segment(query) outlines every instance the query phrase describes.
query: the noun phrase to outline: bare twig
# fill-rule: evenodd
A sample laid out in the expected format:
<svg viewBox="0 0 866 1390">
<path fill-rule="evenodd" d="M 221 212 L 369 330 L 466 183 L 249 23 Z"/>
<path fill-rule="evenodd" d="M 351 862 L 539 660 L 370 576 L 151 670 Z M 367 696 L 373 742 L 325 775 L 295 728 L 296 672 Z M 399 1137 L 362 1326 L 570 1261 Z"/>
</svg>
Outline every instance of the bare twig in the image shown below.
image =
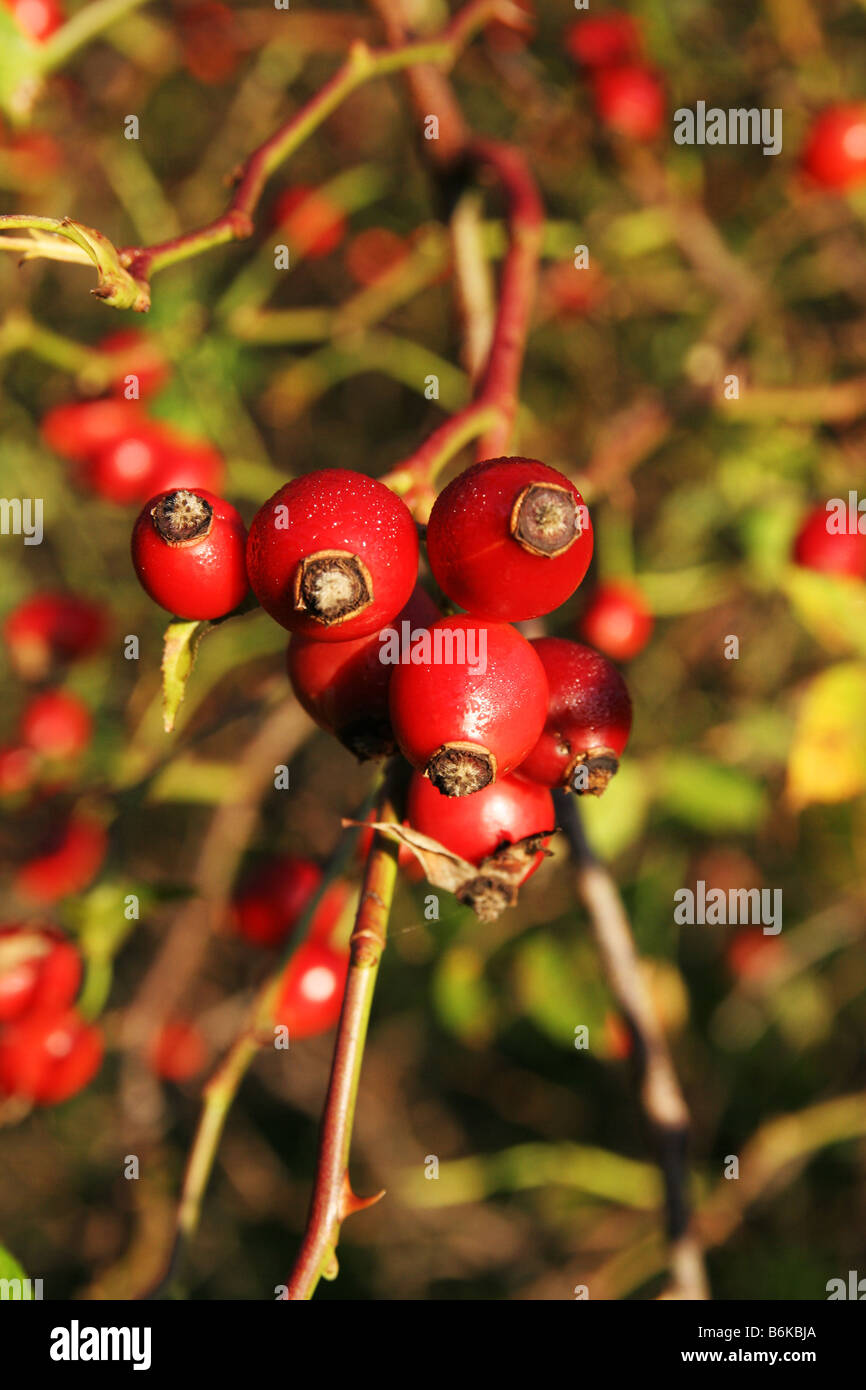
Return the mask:
<svg viewBox="0 0 866 1390">
<path fill-rule="evenodd" d="M 557 806 L 558 820 L 567 835 L 576 870 L 577 893 L 586 908 L 605 975 L 633 1037 L 639 1077 L 640 1102 L 657 1151 L 666 1194 L 666 1224 L 670 1247 L 670 1265 L 673 1278 L 672 1297 L 705 1300 L 709 1295 L 701 1250 L 692 1228 L 688 1192 L 687 1150 L 690 1118 L 663 1033 L 641 972 L 631 929 L 616 888 L 609 874 L 594 856 L 586 840 L 573 796 L 560 792 Z"/>
</svg>

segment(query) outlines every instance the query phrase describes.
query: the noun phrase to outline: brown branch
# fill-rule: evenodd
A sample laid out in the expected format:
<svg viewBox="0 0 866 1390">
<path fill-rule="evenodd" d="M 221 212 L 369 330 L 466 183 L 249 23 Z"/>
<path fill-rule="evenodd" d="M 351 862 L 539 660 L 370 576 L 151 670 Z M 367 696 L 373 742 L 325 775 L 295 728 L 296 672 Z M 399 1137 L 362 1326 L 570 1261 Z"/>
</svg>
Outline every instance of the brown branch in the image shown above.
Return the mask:
<svg viewBox="0 0 866 1390">
<path fill-rule="evenodd" d="M 350 943 L 350 963 L 322 1122 L 313 1193 L 303 1242 L 288 1284 L 289 1300 L 310 1300 L 320 1279 L 337 1277 L 336 1249 L 345 1217 L 378 1201 L 384 1193 L 361 1199 L 352 1192 L 348 1171 L 353 1123 L 368 1023 L 379 965 L 385 946 L 389 913 L 396 880 L 397 845 L 376 832 L 368 859 L 355 923 Z M 377 810 L 377 819 L 392 820 L 396 818 L 386 791 Z"/>
<path fill-rule="evenodd" d="M 576 890 L 587 911 L 605 975 L 631 1033 L 635 1047 L 640 1103 L 657 1152 L 665 1189 L 666 1222 L 673 1285 L 669 1297 L 701 1300 L 709 1297 L 702 1254 L 692 1226 L 689 1203 L 687 1154 L 690 1117 L 650 995 L 639 968 L 639 961 L 631 929 L 613 880 L 591 851 L 584 834 L 573 795 L 557 793 L 558 820 L 567 836 L 576 869 Z"/>
</svg>

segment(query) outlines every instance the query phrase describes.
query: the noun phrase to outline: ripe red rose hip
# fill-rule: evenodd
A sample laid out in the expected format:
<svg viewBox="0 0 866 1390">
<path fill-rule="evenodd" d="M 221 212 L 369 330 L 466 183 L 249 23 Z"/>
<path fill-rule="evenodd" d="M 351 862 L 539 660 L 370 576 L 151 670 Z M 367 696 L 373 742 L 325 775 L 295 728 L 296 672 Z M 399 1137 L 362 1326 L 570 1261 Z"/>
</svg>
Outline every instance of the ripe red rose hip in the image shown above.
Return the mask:
<svg viewBox="0 0 866 1390">
<path fill-rule="evenodd" d="M 346 229 L 344 214 L 325 193 L 305 186 L 297 186 L 281 193 L 274 204 L 273 215 L 274 224 L 284 230 L 297 250 L 308 258 L 321 258 L 331 253 L 342 242 Z"/>
<path fill-rule="evenodd" d="M 72 1004 L 79 987 L 81 976 L 81 962 L 78 952 L 72 942 L 59 931 L 49 928 L 31 928 L 24 926 L 8 926 L 0 928 L 0 1024 L 35 1011 L 63 1010 Z"/>
<path fill-rule="evenodd" d="M 399 748 L 410 763 L 429 778 L 446 797 L 472 794 L 515 769 L 532 749 L 543 728 L 548 700 L 547 680 L 540 659 L 526 639 L 510 625 L 461 616 L 440 619 L 430 627 L 411 652 L 411 664 L 396 665 L 391 681 L 389 701 L 392 725 Z"/>
<path fill-rule="evenodd" d="M 843 103 L 827 108 L 817 116 L 808 133 L 801 157 L 801 165 L 808 178 L 824 188 L 843 191 L 861 184 L 866 178 L 866 103 Z"/>
<path fill-rule="evenodd" d="M 22 602 L 7 615 L 3 627 L 3 634 L 16 674 L 25 679 L 38 680 L 47 676 L 54 664 L 67 663 L 89 656 L 103 644 L 108 630 L 107 616 L 102 605 L 72 594 L 48 592 L 36 595 Z"/>
<path fill-rule="evenodd" d="M 82 813 L 74 813 L 55 827 L 41 850 L 22 865 L 15 876 L 14 885 L 16 894 L 34 903 L 50 903 L 81 892 L 97 875 L 104 859 L 107 847 L 106 831 L 100 822 Z"/>
<path fill-rule="evenodd" d="M 649 68 L 637 64 L 633 65 L 598 69 L 593 75 L 592 88 L 596 110 L 599 118 L 609 129 L 632 140 L 640 142 L 653 140 L 660 132 L 665 117 L 666 101 L 664 88 L 658 76 Z"/>
<path fill-rule="evenodd" d="M 145 422 L 145 418 L 136 402 L 114 399 L 100 399 L 88 401 L 73 402 L 55 407 L 44 415 L 39 428 L 48 447 L 62 458 L 75 462 L 86 463 L 97 451 Z"/>
<path fill-rule="evenodd" d="M 546 673 L 550 691 L 549 707 L 543 732 L 519 770 L 521 775 L 548 787 L 563 786 L 577 791 L 601 794 L 616 771 L 631 729 L 632 709 L 626 685 L 616 668 L 600 654 L 583 645 L 559 638 L 540 638 L 532 643 Z"/>
<path fill-rule="evenodd" d="M 428 779 L 415 771 L 410 782 L 407 804 L 409 823 L 415 830 L 434 839 L 466 860 L 477 865 L 501 846 L 546 832 L 551 835 L 555 827 L 553 800 L 548 788 L 514 777 L 505 777 L 469 797 L 457 798 L 442 796 Z M 540 850 L 521 881 L 533 874 L 544 858 Z"/>
<path fill-rule="evenodd" d="M 288 1027 L 290 1039 L 309 1037 L 328 1031 L 335 1026 L 339 1018 L 349 962 L 348 951 L 338 951 L 318 940 L 311 940 L 304 943 L 290 960 L 283 976 L 274 1010 L 275 1023 Z"/>
<path fill-rule="evenodd" d="M 45 42 L 63 23 L 65 17 L 63 7 L 59 0 L 5 0 L 6 6 L 11 12 L 24 34 L 35 42 Z"/>
<path fill-rule="evenodd" d="M 248 590 L 245 562 L 246 529 L 237 510 L 226 501 L 205 490 L 182 489 L 159 494 L 147 503 L 137 519 L 132 536 L 132 559 L 139 581 L 152 600 L 182 619 L 215 619 L 233 611 L 242 601 Z"/>
<path fill-rule="evenodd" d="M 195 1024 L 185 1019 L 178 1018 L 165 1022 L 151 1040 L 148 1049 L 148 1061 L 156 1075 L 165 1080 L 179 1083 L 190 1080 L 204 1069 L 208 1059 L 208 1050 L 204 1037 Z"/>
<path fill-rule="evenodd" d="M 614 13 L 606 15 L 586 17 L 573 22 L 566 31 L 565 42 L 569 53 L 581 64 L 590 68 L 608 67 L 631 62 L 639 58 L 642 50 L 641 35 L 635 19 L 628 14 Z"/>
<path fill-rule="evenodd" d="M 33 697 L 27 705 L 21 720 L 20 733 L 23 743 L 41 756 L 50 759 L 71 758 L 83 752 L 89 744 L 92 731 L 92 719 L 87 706 L 76 696 L 70 692 L 55 690 Z"/>
<path fill-rule="evenodd" d="M 402 635 L 405 622 L 410 635 L 430 626 L 440 615 L 433 600 L 417 585 L 412 597 L 385 632 L 347 642 L 325 643 L 298 633 L 292 637 L 287 654 L 287 669 L 292 688 L 300 704 L 319 726 L 336 737 L 361 760 L 387 756 L 395 751 L 395 742 L 390 720 L 388 693 L 394 665 L 382 658 L 388 654 L 382 639 L 393 629 Z"/>
<path fill-rule="evenodd" d="M 461 607 L 478 616 L 509 621 L 526 620 L 549 612 L 565 601 L 581 583 L 592 557 L 593 535 L 588 512 L 577 489 L 562 473 L 538 461 L 524 458 L 498 458 L 473 465 L 449 483 L 434 503 L 427 530 L 428 555 L 435 579 L 445 594 Z"/>
<path fill-rule="evenodd" d="M 285 854 L 262 861 L 245 874 L 234 897 L 232 905 L 232 924 L 235 931 L 251 943 L 266 946 L 278 945 L 288 937 L 321 882 L 322 871 L 313 861 L 296 855 Z"/>
<path fill-rule="evenodd" d="M 379 481 L 347 469 L 336 468 L 309 473 L 283 486 L 259 511 L 252 522 L 247 549 L 249 581 L 262 607 L 285 628 L 325 641 L 341 642 L 374 634 L 391 622 L 407 602 L 417 581 L 418 541 L 414 520 L 404 502 Z"/>
<path fill-rule="evenodd" d="M 152 338 L 136 329 L 123 329 L 106 336 L 99 343 L 100 351 L 120 359 L 121 365 L 115 370 L 112 382 L 113 392 L 125 399 L 144 399 L 157 393 L 169 378 L 169 367 L 159 347 Z"/>
<path fill-rule="evenodd" d="M 654 624 L 652 615 L 640 590 L 635 585 L 620 581 L 599 586 L 592 598 L 581 622 L 581 633 L 588 643 L 618 662 L 631 659 L 644 649 L 651 636 Z"/>
<path fill-rule="evenodd" d="M 57 1104 L 78 1093 L 93 1079 L 101 1064 L 103 1053 L 102 1035 L 98 1028 L 86 1022 L 72 1009 L 37 1011 L 8 1024 L 0 1036 L 0 1092 L 21 1097 L 39 1105 Z"/>
<path fill-rule="evenodd" d="M 866 537 L 857 530 L 838 532 L 827 530 L 831 520 L 825 506 L 819 506 L 811 510 L 804 519 L 794 541 L 793 558 L 798 565 L 818 571 L 866 579 Z"/>
</svg>

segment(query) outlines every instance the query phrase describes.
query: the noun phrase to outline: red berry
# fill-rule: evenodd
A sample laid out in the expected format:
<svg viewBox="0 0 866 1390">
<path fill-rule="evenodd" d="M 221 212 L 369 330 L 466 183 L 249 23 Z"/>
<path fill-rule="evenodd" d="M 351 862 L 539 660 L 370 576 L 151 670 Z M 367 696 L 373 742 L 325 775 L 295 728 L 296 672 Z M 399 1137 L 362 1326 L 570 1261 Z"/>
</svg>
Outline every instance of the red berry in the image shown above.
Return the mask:
<svg viewBox="0 0 866 1390">
<path fill-rule="evenodd" d="M 72 594 L 48 592 L 36 595 L 22 602 L 7 615 L 3 627 L 3 634 L 15 672 L 24 679 L 42 679 L 49 673 L 54 663 L 69 662 L 88 656 L 97 650 L 105 640 L 108 626 L 106 613 L 102 605 Z"/>
<path fill-rule="evenodd" d="M 214 491 L 220 486 L 224 470 L 220 455 L 208 445 L 184 437 L 163 424 L 144 420 L 134 429 L 128 431 L 96 451 L 88 467 L 85 481 L 90 488 L 105 499 L 118 504 L 142 503 L 159 493 L 183 489 Z"/>
<path fill-rule="evenodd" d="M 199 81 L 211 84 L 224 82 L 235 71 L 241 56 L 235 25 L 235 18 L 230 8 L 216 0 L 201 0 L 201 2 L 185 6 L 178 17 L 185 67 L 190 74 Z"/>
<path fill-rule="evenodd" d="M 322 192 L 303 186 L 297 186 L 281 193 L 274 204 L 273 215 L 274 224 L 284 230 L 297 251 L 309 258 L 325 257 L 341 243 L 346 231 L 346 223 L 342 211 Z"/>
<path fill-rule="evenodd" d="M 55 689 L 34 697 L 29 701 L 21 720 L 20 733 L 23 743 L 43 757 L 61 759 L 70 758 L 82 753 L 89 743 L 92 731 L 92 719 L 87 706 L 73 693 Z"/>
<path fill-rule="evenodd" d="M 531 643 L 543 665 L 550 686 L 550 702 L 544 729 L 537 743 L 520 767 L 520 774 L 548 787 L 561 786 L 600 795 L 616 770 L 631 729 L 631 703 L 625 683 L 616 668 L 601 655 L 587 647 L 561 638 L 540 638 Z"/>
<path fill-rule="evenodd" d="M 666 106 L 665 92 L 661 80 L 652 70 L 641 65 L 632 65 L 599 69 L 593 74 L 592 87 L 596 110 L 600 120 L 612 130 L 635 141 L 652 141 L 659 133 L 664 121 Z"/>
<path fill-rule="evenodd" d="M 99 1028 L 85 1022 L 72 1008 L 64 1011 L 45 1011 L 29 1014 L 7 1026 L 0 1037 L 0 1091 L 25 1098 L 38 1105 L 57 1104 L 76 1094 L 91 1081 L 99 1069 L 103 1055 L 102 1037 Z"/>
<path fill-rule="evenodd" d="M 336 737 L 361 760 L 389 755 L 396 750 L 390 720 L 388 694 L 394 665 L 382 660 L 383 646 L 381 633 L 347 642 L 325 642 L 297 633 L 292 637 L 287 654 L 288 675 L 298 702 L 319 726 Z M 402 623 L 408 623 L 410 633 L 429 627 L 440 615 L 433 600 L 417 585 L 410 600 L 393 621 L 393 627 L 402 634 Z"/>
<path fill-rule="evenodd" d="M 229 613 L 241 603 L 248 591 L 245 563 L 246 528 L 235 507 L 206 490 L 181 490 L 162 493 L 150 499 L 136 521 L 132 538 L 132 558 L 138 579 L 149 596 L 169 612 L 183 619 L 214 619 Z"/>
<path fill-rule="evenodd" d="M 746 929 L 737 933 L 729 943 L 726 953 L 726 962 L 731 972 L 741 979 L 755 981 L 773 974 L 784 961 L 786 952 L 784 944 L 778 936 L 768 935 L 757 929 Z"/>
<path fill-rule="evenodd" d="M 0 1023 L 5 1023 L 31 1012 L 48 1010 L 60 1011 L 71 1005 L 77 993 L 81 977 L 81 960 L 72 942 L 59 931 L 49 928 L 30 928 L 22 926 L 0 927 Z"/>
<path fill-rule="evenodd" d="M 349 953 L 336 951 L 320 941 L 306 941 L 293 956 L 284 973 L 274 1011 L 275 1022 L 288 1028 L 290 1038 L 303 1038 L 323 1033 L 334 1027 L 339 1019 L 349 962 Z"/>
<path fill-rule="evenodd" d="M 75 402 L 55 407 L 42 418 L 40 429 L 46 444 L 62 458 L 75 462 L 88 462 L 102 448 L 145 423 L 137 402 L 112 399 L 100 399 L 91 401 Z"/>
<path fill-rule="evenodd" d="M 148 1059 L 154 1072 L 163 1079 L 174 1082 L 183 1082 L 191 1079 L 203 1070 L 208 1060 L 208 1051 L 204 1038 L 196 1025 L 184 1019 L 175 1019 L 165 1023 L 151 1040 L 148 1050 Z"/>
<path fill-rule="evenodd" d="M 608 289 L 607 279 L 594 263 L 578 270 L 570 260 L 553 264 L 544 272 L 539 291 L 539 304 L 541 316 L 550 317 L 575 318 L 592 312 L 604 298 Z"/>
<path fill-rule="evenodd" d="M 612 582 L 599 586 L 592 598 L 582 620 L 581 631 L 587 642 L 614 660 L 621 661 L 632 659 L 647 645 L 653 630 L 654 620 L 641 592 L 636 586 L 626 582 Z"/>
<path fill-rule="evenodd" d="M 243 879 L 232 905 L 232 922 L 234 930 L 251 943 L 266 946 L 278 945 L 288 937 L 321 882 L 322 871 L 313 861 L 289 854 L 259 862 Z"/>
<path fill-rule="evenodd" d="M 8 745 L 0 748 L 0 796 L 15 796 L 27 790 L 32 784 L 37 773 L 38 761 L 31 748 Z"/>
<path fill-rule="evenodd" d="M 418 542 L 415 524 L 405 503 L 379 481 L 346 469 L 336 468 L 309 473 L 285 485 L 258 511 L 251 525 L 246 557 L 250 583 L 262 607 L 284 627 L 324 641 L 340 642 L 371 635 L 392 622 L 408 600 L 417 580 Z"/>
<path fill-rule="evenodd" d="M 60 0 L 4 0 L 6 7 L 10 10 L 19 26 L 27 37 L 37 42 L 45 42 L 64 22 L 65 16 Z"/>
<path fill-rule="evenodd" d="M 56 827 L 42 851 L 24 864 L 15 876 L 14 887 L 17 894 L 35 903 L 50 903 L 81 892 L 96 876 L 104 859 L 107 846 L 107 836 L 103 826 L 92 818 L 80 815 L 73 815 Z"/>
<path fill-rule="evenodd" d="M 539 616 L 559 606 L 575 591 L 586 573 L 592 555 L 593 535 L 588 513 L 579 492 L 563 474 L 534 459 L 498 458 L 471 466 L 447 485 L 434 503 L 427 530 L 428 557 L 437 583 L 453 602 L 479 616 L 515 622 Z"/>
<path fill-rule="evenodd" d="M 534 649 L 518 631 L 504 623 L 488 623 L 463 615 L 442 619 L 431 625 L 419 646 L 413 647 L 411 664 L 395 665 L 390 688 L 390 710 L 393 729 L 400 749 L 411 764 L 431 778 L 436 787 L 448 797 L 474 793 L 516 768 L 533 748 L 544 725 L 549 693 L 543 667 Z"/>
<path fill-rule="evenodd" d="M 580 63 L 589 68 L 598 68 L 622 65 L 636 60 L 641 56 L 642 48 L 641 34 L 637 23 L 633 17 L 622 12 L 607 15 L 580 19 L 572 23 L 566 30 L 565 41 L 569 53 Z"/>
<path fill-rule="evenodd" d="M 794 541 L 793 557 L 796 564 L 818 571 L 846 575 L 866 580 L 866 535 L 860 534 L 859 530 L 837 532 L 828 530 L 830 518 L 825 506 L 818 506 L 807 514 Z"/>
<path fill-rule="evenodd" d="M 801 158 L 802 168 L 809 178 L 824 188 L 843 191 L 858 185 L 866 179 L 866 103 L 843 103 L 827 108 L 818 115 L 808 132 Z"/>
<path fill-rule="evenodd" d="M 345 253 L 345 262 L 350 274 L 362 286 L 372 285 L 385 274 L 406 259 L 410 252 L 410 246 L 406 239 L 384 227 L 373 227 L 358 233 L 347 246 Z"/>
<path fill-rule="evenodd" d="M 434 839 L 466 860 L 477 865 L 504 844 L 513 844 L 529 836 L 553 831 L 556 825 L 553 801 L 548 788 L 507 776 L 469 797 L 457 798 L 442 796 L 428 779 L 415 771 L 410 782 L 407 805 L 409 823 L 415 830 Z M 535 872 L 545 856 L 540 851 L 520 882 Z"/>
<path fill-rule="evenodd" d="M 117 354 L 122 360 L 122 364 L 115 373 L 112 384 L 114 393 L 126 399 L 144 399 L 156 394 L 166 382 L 169 376 L 169 367 L 160 349 L 151 337 L 137 329 L 131 328 L 117 331 L 104 337 L 99 344 L 99 350 L 110 355 Z"/>
</svg>

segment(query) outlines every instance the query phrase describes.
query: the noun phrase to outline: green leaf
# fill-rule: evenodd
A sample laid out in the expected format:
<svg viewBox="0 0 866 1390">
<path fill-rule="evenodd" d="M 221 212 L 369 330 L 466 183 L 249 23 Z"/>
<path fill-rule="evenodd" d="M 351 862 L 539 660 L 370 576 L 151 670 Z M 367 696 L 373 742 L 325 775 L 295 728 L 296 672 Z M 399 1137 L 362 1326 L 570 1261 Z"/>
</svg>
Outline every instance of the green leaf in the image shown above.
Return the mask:
<svg viewBox="0 0 866 1390">
<path fill-rule="evenodd" d="M 703 756 L 683 753 L 671 753 L 656 766 L 658 804 L 664 812 L 692 827 L 708 833 L 735 833 L 754 830 L 764 817 L 767 805 L 766 790 L 755 778 L 740 769 L 726 766 Z"/>
<path fill-rule="evenodd" d="M 5 1247 L 0 1244 L 0 1280 L 16 1280 L 27 1281 L 27 1276 L 23 1267 Z M 33 1301 L 32 1287 L 25 1281 L 23 1293 L 26 1301 Z"/>
<path fill-rule="evenodd" d="M 866 663 L 851 662 L 837 664 L 818 675 L 809 683 L 799 707 L 792 745 L 789 754 L 787 776 L 787 797 L 797 810 L 814 803 L 833 803 L 847 800 L 866 790 Z"/>
<path fill-rule="evenodd" d="M 828 650 L 842 654 L 866 655 L 866 583 L 854 577 L 823 573 L 798 566 L 791 566 L 785 575 L 782 584 L 802 625 Z"/>
<path fill-rule="evenodd" d="M 471 946 L 454 945 L 440 958 L 433 981 L 433 1003 L 442 1024 L 466 1043 L 473 1046 L 484 1046 L 495 1033 L 495 1010 L 491 991 L 484 977 L 484 960 L 481 954 Z"/>
<path fill-rule="evenodd" d="M 28 115 L 41 85 L 39 70 L 40 51 L 38 46 L 25 37 L 20 27 L 5 7 L 0 10 L 0 106 L 15 121 Z"/>
<path fill-rule="evenodd" d="M 602 1033 L 608 1000 L 591 956 L 577 947 L 567 949 L 546 933 L 535 933 L 522 944 L 515 963 L 515 986 L 523 1010 L 533 1023 L 557 1045 L 574 1049 L 576 1026 L 588 1027 L 593 1052 Z"/>
<path fill-rule="evenodd" d="M 173 732 L 178 711 L 185 697 L 187 683 L 194 667 L 198 648 L 203 638 L 214 626 L 210 621 L 176 620 L 169 624 L 165 632 L 162 665 L 163 712 L 165 733 Z"/>
<path fill-rule="evenodd" d="M 644 769 L 632 761 L 625 760 L 601 797 L 585 796 L 581 798 L 581 811 L 588 841 L 594 852 L 603 859 L 613 859 L 637 840 L 644 826 L 649 798 Z"/>
</svg>

